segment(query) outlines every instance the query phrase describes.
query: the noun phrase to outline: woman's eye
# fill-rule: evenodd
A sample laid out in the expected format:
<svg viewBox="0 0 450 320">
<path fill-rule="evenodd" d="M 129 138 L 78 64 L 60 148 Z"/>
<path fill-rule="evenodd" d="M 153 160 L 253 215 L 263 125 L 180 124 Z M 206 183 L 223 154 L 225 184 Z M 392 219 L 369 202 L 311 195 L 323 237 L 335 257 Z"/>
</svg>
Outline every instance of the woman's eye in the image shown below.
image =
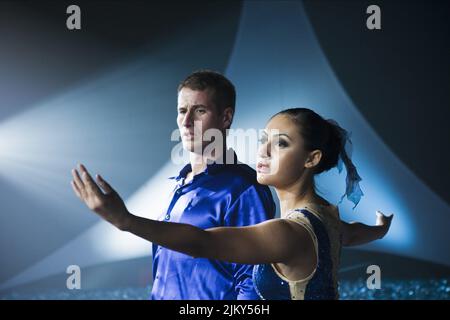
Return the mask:
<svg viewBox="0 0 450 320">
<path fill-rule="evenodd" d="M 286 147 L 287 145 L 288 144 L 284 141 L 279 141 L 277 144 L 277 146 L 282 147 Z"/>
</svg>

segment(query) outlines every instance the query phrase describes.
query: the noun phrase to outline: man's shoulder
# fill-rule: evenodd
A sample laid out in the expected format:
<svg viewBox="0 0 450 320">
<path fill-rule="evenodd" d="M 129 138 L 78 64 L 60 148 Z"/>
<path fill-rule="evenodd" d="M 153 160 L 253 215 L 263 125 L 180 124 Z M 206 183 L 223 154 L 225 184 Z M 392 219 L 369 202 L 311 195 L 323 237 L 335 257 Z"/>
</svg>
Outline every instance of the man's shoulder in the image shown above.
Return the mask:
<svg viewBox="0 0 450 320">
<path fill-rule="evenodd" d="M 231 175 L 230 191 L 232 195 L 230 205 L 232 206 L 239 201 L 239 206 L 246 208 L 240 215 L 240 217 L 245 219 L 246 214 L 245 210 L 254 210 L 253 214 L 253 220 L 243 225 L 255 224 L 264 220 L 273 218 L 276 206 L 270 189 L 267 185 L 259 184 L 257 180 L 257 174 L 255 170 L 246 164 L 242 163 L 236 163 L 227 173 L 230 178 Z"/>
<path fill-rule="evenodd" d="M 222 173 L 229 178 L 231 186 L 232 187 L 239 189 L 243 192 L 248 189 L 254 189 L 258 192 L 266 193 L 270 193 L 270 190 L 268 186 L 259 184 L 257 180 L 257 175 L 256 171 L 247 164 L 238 162 L 237 164 L 232 165 Z"/>
</svg>

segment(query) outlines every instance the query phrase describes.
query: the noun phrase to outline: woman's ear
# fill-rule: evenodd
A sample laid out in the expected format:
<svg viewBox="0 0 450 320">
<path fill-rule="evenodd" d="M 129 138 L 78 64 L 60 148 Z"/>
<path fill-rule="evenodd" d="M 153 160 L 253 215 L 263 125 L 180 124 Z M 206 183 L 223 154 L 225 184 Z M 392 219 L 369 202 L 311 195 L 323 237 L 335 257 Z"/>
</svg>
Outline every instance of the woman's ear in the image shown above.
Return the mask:
<svg viewBox="0 0 450 320">
<path fill-rule="evenodd" d="M 322 151 L 318 150 L 313 150 L 315 151 L 310 152 L 307 159 L 305 163 L 305 168 L 312 168 L 318 165 L 322 157 Z"/>
<path fill-rule="evenodd" d="M 229 129 L 231 126 L 233 118 L 233 109 L 230 107 L 228 107 L 224 109 L 223 114 L 223 125 L 225 129 Z"/>
</svg>

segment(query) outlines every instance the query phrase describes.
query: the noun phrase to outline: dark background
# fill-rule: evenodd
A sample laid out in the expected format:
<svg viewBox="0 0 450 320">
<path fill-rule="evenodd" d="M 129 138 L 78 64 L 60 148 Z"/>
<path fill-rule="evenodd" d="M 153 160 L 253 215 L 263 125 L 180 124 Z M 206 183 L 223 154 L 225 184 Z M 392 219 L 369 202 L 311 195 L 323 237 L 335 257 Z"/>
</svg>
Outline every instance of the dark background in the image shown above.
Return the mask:
<svg viewBox="0 0 450 320">
<path fill-rule="evenodd" d="M 450 193 L 447 183 L 450 178 L 450 127 L 447 122 L 450 115 L 450 39 L 448 18 L 450 13 L 449 1 L 327 1 L 305 0 L 303 4 L 323 51 L 340 82 L 361 113 L 383 141 L 412 172 L 423 181 L 449 205 Z M 174 84 L 192 71 L 192 66 L 182 57 L 196 57 L 212 68 L 224 72 L 232 50 L 238 28 L 242 5 L 241 1 L 185 1 L 181 2 L 139 1 L 1 1 L 0 7 L 0 123 L 61 92 L 84 82 L 139 53 L 151 55 L 178 39 L 186 39 L 187 45 L 175 54 L 179 59 L 176 72 L 170 75 Z M 57 230 L 62 222 L 50 217 L 39 217 L 39 228 L 34 228 L 36 221 L 25 221 L 27 199 L 17 204 L 8 201 L 17 194 L 0 176 L 1 228 L 1 253 L 15 252 L 16 260 L 5 259 L 2 263 L 0 282 L 9 278 L 58 248 L 98 220 L 92 217 L 75 223 L 75 227 L 68 230 Z M 369 4 L 378 4 L 382 9 L 382 30 L 368 33 L 364 27 L 366 18 L 365 9 Z M 65 28 L 65 10 L 71 3 L 82 7 L 82 30 L 73 33 Z M 175 105 L 175 87 L 164 93 L 168 103 L 161 106 L 161 110 Z M 12 241 L 13 237 L 23 231 L 36 239 L 35 244 L 23 240 Z M 163 124 L 171 123 L 175 113 L 174 109 L 166 115 L 158 114 Z M 134 179 L 132 187 L 137 187 L 145 180 Z M 124 189 L 124 195 L 131 194 L 134 188 Z M 21 254 L 23 249 L 32 247 L 27 254 Z M 359 260 L 348 254 L 347 261 Z M 383 259 L 395 259 L 386 254 Z M 428 267 L 420 265 L 422 271 Z M 399 264 L 408 262 L 400 260 Z"/>
</svg>

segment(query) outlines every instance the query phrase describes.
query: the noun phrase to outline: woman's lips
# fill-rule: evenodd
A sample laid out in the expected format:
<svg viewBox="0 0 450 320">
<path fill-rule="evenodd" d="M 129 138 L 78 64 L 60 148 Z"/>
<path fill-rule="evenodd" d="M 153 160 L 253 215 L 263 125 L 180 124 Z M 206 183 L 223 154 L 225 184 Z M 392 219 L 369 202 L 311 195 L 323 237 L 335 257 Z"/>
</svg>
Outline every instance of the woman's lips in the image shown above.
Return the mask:
<svg viewBox="0 0 450 320">
<path fill-rule="evenodd" d="M 270 167 L 267 163 L 259 162 L 258 161 L 256 171 L 259 173 L 267 174 L 270 173 Z"/>
</svg>

